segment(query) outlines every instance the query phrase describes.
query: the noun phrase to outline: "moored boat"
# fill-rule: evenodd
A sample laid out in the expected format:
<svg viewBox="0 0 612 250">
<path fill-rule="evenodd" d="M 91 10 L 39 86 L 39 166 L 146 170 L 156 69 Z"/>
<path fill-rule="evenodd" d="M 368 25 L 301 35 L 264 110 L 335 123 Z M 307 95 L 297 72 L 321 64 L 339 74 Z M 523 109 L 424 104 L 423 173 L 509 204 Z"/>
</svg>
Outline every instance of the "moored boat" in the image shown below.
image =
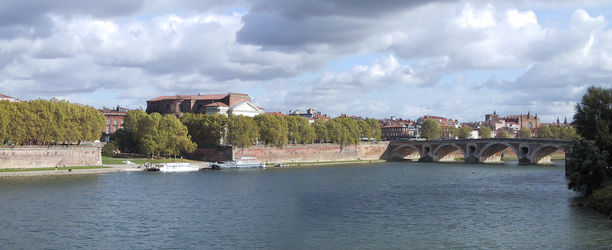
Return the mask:
<svg viewBox="0 0 612 250">
<path fill-rule="evenodd" d="M 161 164 L 156 164 L 152 167 L 157 169 L 161 172 L 182 172 L 199 171 L 199 167 L 195 166 L 192 166 L 188 163 L 163 163 Z"/>
<path fill-rule="evenodd" d="M 252 168 L 264 168 L 266 167 L 265 163 L 259 162 L 257 161 L 256 157 L 242 157 L 235 161 L 229 161 L 210 163 L 212 164 L 210 166 L 214 169 L 231 169 Z"/>
</svg>

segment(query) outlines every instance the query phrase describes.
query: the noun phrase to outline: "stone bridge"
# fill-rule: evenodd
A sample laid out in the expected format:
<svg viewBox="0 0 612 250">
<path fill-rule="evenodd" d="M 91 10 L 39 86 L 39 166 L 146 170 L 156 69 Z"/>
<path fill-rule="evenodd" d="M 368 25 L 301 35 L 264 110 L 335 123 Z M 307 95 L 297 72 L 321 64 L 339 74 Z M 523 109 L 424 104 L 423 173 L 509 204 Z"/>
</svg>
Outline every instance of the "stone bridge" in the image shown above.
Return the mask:
<svg viewBox="0 0 612 250">
<path fill-rule="evenodd" d="M 517 155 L 519 164 L 523 165 L 534 164 L 551 164 L 551 154 L 560 149 L 564 152 L 569 152 L 571 145 L 571 140 L 540 139 L 500 138 L 491 138 L 489 139 L 428 140 L 398 141 L 391 142 L 382 158 L 389 160 L 407 160 L 431 162 L 448 161 L 453 161 L 459 157 L 463 157 L 466 163 L 500 163 L 503 152 L 508 148 L 510 149 Z"/>
</svg>

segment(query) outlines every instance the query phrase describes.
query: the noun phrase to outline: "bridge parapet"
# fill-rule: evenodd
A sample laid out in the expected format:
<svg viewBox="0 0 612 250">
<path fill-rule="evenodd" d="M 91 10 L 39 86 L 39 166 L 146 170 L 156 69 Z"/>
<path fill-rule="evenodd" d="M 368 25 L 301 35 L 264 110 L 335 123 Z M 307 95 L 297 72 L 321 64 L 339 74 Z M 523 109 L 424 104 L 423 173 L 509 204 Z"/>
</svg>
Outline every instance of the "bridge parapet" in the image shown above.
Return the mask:
<svg viewBox="0 0 612 250">
<path fill-rule="evenodd" d="M 568 140 L 525 138 L 487 138 L 489 139 L 427 140 L 417 140 L 395 141 L 390 143 L 388 151 L 385 157 L 388 159 L 405 159 L 425 161 L 451 161 L 458 157 L 463 156 L 466 163 L 490 163 L 501 162 L 501 158 L 504 151 L 508 148 L 514 151 L 518 158 L 519 164 L 525 165 L 530 164 L 550 164 L 551 154 L 560 149 L 564 152 L 569 152 L 572 141 Z"/>
</svg>

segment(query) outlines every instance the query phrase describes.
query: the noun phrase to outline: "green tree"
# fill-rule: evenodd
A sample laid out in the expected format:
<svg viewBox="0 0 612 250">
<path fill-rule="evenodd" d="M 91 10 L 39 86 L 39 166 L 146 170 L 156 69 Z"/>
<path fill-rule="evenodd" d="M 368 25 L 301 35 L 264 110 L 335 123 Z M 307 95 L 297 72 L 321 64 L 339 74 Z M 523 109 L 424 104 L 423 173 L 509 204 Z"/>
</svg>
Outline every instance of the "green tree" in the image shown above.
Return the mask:
<svg viewBox="0 0 612 250">
<path fill-rule="evenodd" d="M 491 138 L 492 134 L 491 128 L 487 126 L 481 126 L 478 132 L 480 138 L 486 139 L 487 138 Z"/>
<path fill-rule="evenodd" d="M 550 127 L 548 126 L 543 126 L 538 130 L 537 134 L 538 138 L 554 138 L 553 135 L 553 133 Z"/>
<path fill-rule="evenodd" d="M 287 123 L 282 116 L 274 114 L 261 114 L 254 118 L 257 123 L 259 131 L 260 140 L 266 145 L 272 145 L 280 147 L 287 144 L 288 139 L 287 136 Z"/>
<path fill-rule="evenodd" d="M 380 127 L 380 123 L 375 119 L 369 118 L 365 120 L 369 125 L 372 132 L 372 138 L 373 138 L 378 141 L 381 140 L 382 132 Z"/>
<path fill-rule="evenodd" d="M 258 127 L 256 122 L 253 118 L 244 116 L 233 116 L 233 115 L 229 117 L 228 124 L 228 129 L 227 142 L 232 145 L 238 147 L 242 148 L 247 147 L 253 145 L 257 142 L 259 136 Z"/>
<path fill-rule="evenodd" d="M 600 149 L 612 152 L 612 89 L 606 89 L 598 87 L 590 87 L 582 98 L 581 102 L 576 105 L 576 111 L 573 118 L 576 131 L 585 139 L 594 141 L 595 145 Z"/>
<path fill-rule="evenodd" d="M 438 139 L 440 136 L 441 130 L 440 126 L 438 122 L 432 119 L 426 119 L 423 123 L 422 129 L 421 132 L 421 137 L 423 137 L 429 140 Z"/>
<path fill-rule="evenodd" d="M 461 128 L 457 129 L 457 137 L 461 139 L 466 139 L 471 137 L 472 128 L 468 126 L 462 126 Z"/>
<path fill-rule="evenodd" d="M 109 142 L 104 144 L 101 151 L 102 156 L 114 157 L 116 154 L 115 152 L 118 148 L 117 143 L 113 141 L 111 141 Z"/>
<path fill-rule="evenodd" d="M 511 134 L 504 130 L 502 130 L 497 133 L 496 138 L 510 138 L 512 137 Z"/>
<path fill-rule="evenodd" d="M 566 155 L 566 166 L 568 169 L 568 188 L 580 193 L 588 197 L 594 190 L 600 187 L 603 182 L 607 179 L 608 173 L 608 160 L 609 156 L 607 151 L 600 151 L 593 141 L 585 140 L 573 140 L 571 151 Z"/>
<path fill-rule="evenodd" d="M 519 138 L 531 138 L 531 131 L 530 129 L 525 127 L 521 127 L 521 129 L 519 131 Z"/>
<path fill-rule="evenodd" d="M 182 124 L 180 120 L 174 115 L 169 114 L 164 116 L 159 120 L 159 124 L 157 130 L 157 152 L 165 156 L 176 156 L 182 153 L 182 152 L 189 153 L 193 152 L 197 146 L 194 142 L 191 141 L 191 138 L 188 134 L 188 130 L 186 126 Z"/>
<path fill-rule="evenodd" d="M 221 144 L 226 135 L 226 131 L 228 124 L 228 117 L 220 114 L 198 114 L 186 113 L 181 120 L 185 126 L 187 126 L 189 133 L 193 140 L 195 142 L 200 146 L 217 146 Z"/>
<path fill-rule="evenodd" d="M 315 140 L 320 143 L 324 143 L 330 141 L 328 133 L 327 122 L 326 120 L 322 119 L 315 119 L 312 125 L 315 131 Z"/>
<path fill-rule="evenodd" d="M 345 117 L 338 117 L 328 121 L 326 124 L 329 137 L 329 141 L 345 146 L 343 145 L 357 144 L 360 139 L 360 131 L 358 123 L 353 118 Z"/>
</svg>

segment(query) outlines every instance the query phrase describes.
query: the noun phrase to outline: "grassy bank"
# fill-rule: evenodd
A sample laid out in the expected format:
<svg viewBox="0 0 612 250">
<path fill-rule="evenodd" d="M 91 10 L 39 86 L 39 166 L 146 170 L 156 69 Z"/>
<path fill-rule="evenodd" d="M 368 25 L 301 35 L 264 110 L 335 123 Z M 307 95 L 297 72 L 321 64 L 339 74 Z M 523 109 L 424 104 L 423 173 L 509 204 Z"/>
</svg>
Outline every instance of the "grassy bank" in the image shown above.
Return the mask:
<svg viewBox="0 0 612 250">
<path fill-rule="evenodd" d="M 612 180 L 608 180 L 607 182 L 602 185 L 602 187 L 594 191 L 589 197 L 584 200 L 583 206 L 592 208 L 608 216 L 609 219 L 612 219 Z"/>
<path fill-rule="evenodd" d="M 279 164 L 291 166 L 308 166 L 321 165 L 340 164 L 361 163 L 373 163 L 384 162 L 387 160 L 382 160 L 376 159 L 378 160 L 358 160 L 338 161 L 326 161 L 306 162 L 299 162 L 279 163 L 269 163 L 270 165 L 274 165 Z"/>
<path fill-rule="evenodd" d="M 52 167 L 49 167 L 45 168 L 35 168 L 15 169 L 0 169 L 0 172 L 19 172 L 40 171 L 53 171 L 57 168 Z M 95 169 L 108 168 L 110 167 L 98 166 L 74 166 L 72 167 L 58 167 L 57 170 L 66 170 L 73 169 L 71 170 L 88 169 Z"/>
<path fill-rule="evenodd" d="M 115 158 L 103 156 L 102 159 L 102 164 L 109 164 L 113 165 L 118 164 L 118 165 L 123 164 L 127 164 L 123 161 L 129 161 L 135 164 L 144 164 L 148 162 L 152 164 L 162 163 L 177 162 L 183 162 L 194 163 L 199 161 L 187 160 L 189 159 L 173 158 L 156 159 L 138 158 Z"/>
</svg>

